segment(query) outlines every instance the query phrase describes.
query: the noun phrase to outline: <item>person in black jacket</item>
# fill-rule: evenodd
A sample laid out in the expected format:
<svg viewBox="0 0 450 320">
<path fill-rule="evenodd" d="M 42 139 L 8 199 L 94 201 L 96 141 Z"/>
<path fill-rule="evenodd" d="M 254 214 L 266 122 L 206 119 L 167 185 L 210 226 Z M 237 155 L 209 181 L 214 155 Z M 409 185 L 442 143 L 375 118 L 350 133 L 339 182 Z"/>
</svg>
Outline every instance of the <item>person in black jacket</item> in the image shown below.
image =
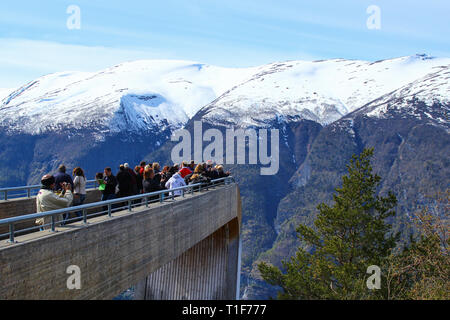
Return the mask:
<svg viewBox="0 0 450 320">
<path fill-rule="evenodd" d="M 219 178 L 219 174 L 217 170 L 217 166 L 211 165 L 208 169 L 208 177 L 212 180 L 218 179 Z"/>
<path fill-rule="evenodd" d="M 200 164 L 198 165 L 197 165 L 194 171 L 191 175 L 185 177 L 189 179 L 188 180 L 187 184 L 191 185 L 194 184 L 200 183 L 205 184 L 209 184 L 211 180 L 210 178 L 206 173 L 203 166 Z"/>
<path fill-rule="evenodd" d="M 61 191 L 62 189 L 62 184 L 65 182 L 70 184 L 71 186 L 71 191 L 73 191 L 73 182 L 72 177 L 68 174 L 66 174 L 66 168 L 64 165 L 60 165 L 62 166 L 59 166 L 58 171 L 54 176 L 55 180 L 55 191 Z"/>
<path fill-rule="evenodd" d="M 127 163 L 124 164 L 125 172 L 126 170 L 129 174 L 131 179 L 131 195 L 136 195 L 140 192 L 138 190 L 137 179 L 136 175 L 133 169 L 129 167 L 129 164 Z"/>
<path fill-rule="evenodd" d="M 132 195 L 132 178 L 130 174 L 126 168 L 125 169 L 124 165 L 120 165 L 119 170 L 119 171 L 116 178 L 117 178 L 118 188 L 119 189 L 118 196 L 121 197 L 127 197 Z"/>
<path fill-rule="evenodd" d="M 170 174 L 170 167 L 168 166 L 164 166 L 162 172 L 160 174 L 160 185 L 162 189 L 165 189 L 165 184 L 170 178 L 172 174 Z"/>
<path fill-rule="evenodd" d="M 160 184 L 160 182 L 155 176 L 153 169 L 149 168 L 144 171 L 143 189 L 143 193 L 147 193 L 159 191 L 163 189 Z M 150 201 L 152 201 L 158 199 L 158 195 L 157 195 L 150 197 Z"/>
<path fill-rule="evenodd" d="M 161 169 L 159 164 L 158 162 L 154 162 L 152 165 L 152 167 L 154 174 L 154 179 L 160 183 L 161 181 L 161 174 L 160 169 Z"/>
<path fill-rule="evenodd" d="M 218 178 L 222 178 L 227 177 L 231 174 L 230 173 L 229 171 L 225 172 L 224 171 L 223 166 L 221 165 L 220 165 L 216 166 L 216 167 L 218 174 Z"/>
<path fill-rule="evenodd" d="M 157 191 L 161 190 L 160 182 L 156 179 L 154 173 L 153 169 L 148 169 L 144 171 L 143 190 L 144 193 L 148 193 Z"/>
<path fill-rule="evenodd" d="M 141 168 L 140 166 L 136 166 L 135 168 L 136 180 L 138 189 L 138 193 L 141 194 L 143 191 L 143 176 L 139 173 Z"/>
<path fill-rule="evenodd" d="M 196 184 L 200 183 L 205 184 L 209 184 L 211 180 L 210 178 L 201 173 L 199 174 L 195 173 L 190 177 L 189 182 L 189 184 Z"/>
<path fill-rule="evenodd" d="M 102 201 L 110 200 L 115 198 L 115 190 L 117 185 L 117 181 L 116 177 L 112 174 L 112 171 L 110 167 L 108 167 L 104 169 L 104 176 L 103 180 L 105 184 L 105 188 L 102 192 Z"/>
</svg>

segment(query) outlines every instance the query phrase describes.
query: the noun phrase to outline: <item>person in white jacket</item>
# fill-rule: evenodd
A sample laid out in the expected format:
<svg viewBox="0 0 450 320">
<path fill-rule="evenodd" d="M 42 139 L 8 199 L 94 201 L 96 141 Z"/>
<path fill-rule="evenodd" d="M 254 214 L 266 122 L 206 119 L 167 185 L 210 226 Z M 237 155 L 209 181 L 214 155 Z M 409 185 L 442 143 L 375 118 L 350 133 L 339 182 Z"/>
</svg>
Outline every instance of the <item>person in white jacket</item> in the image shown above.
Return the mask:
<svg viewBox="0 0 450 320">
<path fill-rule="evenodd" d="M 41 180 L 42 187 L 36 197 L 36 207 L 38 213 L 43 212 L 65 208 L 70 206 L 73 200 L 73 196 L 71 190 L 71 184 L 62 183 L 63 191 L 60 195 L 54 193 L 53 191 L 55 187 L 55 178 L 51 175 L 44 175 Z M 36 219 L 35 223 L 42 226 L 51 222 L 51 218 L 49 215 L 48 217 L 40 218 Z M 56 217 L 55 222 L 62 220 L 62 214 L 58 214 Z M 50 226 L 45 226 L 40 229 L 50 229 Z"/>
<path fill-rule="evenodd" d="M 181 187 L 186 185 L 185 181 L 184 180 L 181 176 L 179 172 L 177 172 L 166 182 L 165 187 L 170 190 L 171 189 L 173 189 Z M 178 190 L 171 192 L 171 194 L 172 195 L 178 196 L 182 194 L 182 192 L 181 190 Z"/>
</svg>

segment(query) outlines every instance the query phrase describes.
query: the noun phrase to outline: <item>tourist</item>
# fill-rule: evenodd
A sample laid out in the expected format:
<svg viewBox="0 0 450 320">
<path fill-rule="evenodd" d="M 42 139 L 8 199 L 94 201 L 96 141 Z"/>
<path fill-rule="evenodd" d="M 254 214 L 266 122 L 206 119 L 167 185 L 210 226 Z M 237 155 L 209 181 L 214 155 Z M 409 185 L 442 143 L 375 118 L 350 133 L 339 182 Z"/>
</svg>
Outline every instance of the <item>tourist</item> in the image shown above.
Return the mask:
<svg viewBox="0 0 450 320">
<path fill-rule="evenodd" d="M 129 174 L 131 178 L 131 195 L 137 195 L 139 192 L 137 182 L 137 178 L 135 172 L 130 168 L 128 163 L 125 163 L 124 165 L 125 169 Z"/>
<path fill-rule="evenodd" d="M 68 174 L 66 173 L 66 169 L 65 165 L 60 165 L 58 169 L 58 172 L 54 175 L 55 181 L 55 191 L 61 191 L 62 189 L 62 183 L 64 183 L 65 182 L 70 184 L 71 186 L 71 191 L 73 191 L 73 182 L 72 177 Z"/>
<path fill-rule="evenodd" d="M 140 195 L 143 191 L 143 176 L 141 176 L 140 171 L 141 167 L 140 166 L 136 166 L 135 169 L 136 179 L 138 191 L 138 192 Z"/>
<path fill-rule="evenodd" d="M 127 197 L 132 195 L 132 180 L 131 176 L 127 170 L 125 169 L 124 165 L 120 165 L 119 168 L 119 172 L 118 172 L 116 177 L 118 185 L 118 191 L 117 196 L 120 197 Z"/>
<path fill-rule="evenodd" d="M 215 168 L 214 163 L 210 160 L 209 159 L 206 163 L 206 165 L 205 176 L 209 177 L 212 181 L 213 180 L 218 178 L 218 173 L 216 169 Z"/>
<path fill-rule="evenodd" d="M 190 169 L 185 161 L 182 162 L 182 167 L 179 171 L 180 174 L 183 179 L 188 175 L 192 173 L 191 169 Z"/>
<path fill-rule="evenodd" d="M 195 165 L 195 161 L 193 160 L 192 159 L 189 165 L 189 169 L 190 168 L 192 172 L 194 171 L 196 166 Z"/>
<path fill-rule="evenodd" d="M 73 199 L 73 206 L 78 206 L 83 204 L 86 198 L 86 180 L 84 172 L 80 167 L 76 167 L 73 171 L 73 177 L 74 175 L 73 184 L 74 187 L 73 192 L 74 190 Z M 76 211 L 76 216 L 78 217 L 82 216 L 82 211 L 78 211 L 77 213 Z M 67 217 L 66 215 L 65 220 L 67 220 L 68 216 Z"/>
<path fill-rule="evenodd" d="M 104 201 L 114 199 L 116 198 L 116 191 L 117 181 L 116 177 L 112 174 L 112 171 L 110 167 L 106 167 L 104 170 L 104 177 L 103 179 L 105 186 L 104 190 L 102 190 L 102 199 L 100 200 Z"/>
<path fill-rule="evenodd" d="M 159 181 L 154 177 L 156 177 L 154 173 L 153 169 L 149 169 L 145 171 L 144 170 L 143 190 L 144 193 L 148 193 L 157 191 L 161 190 L 161 187 Z"/>
<path fill-rule="evenodd" d="M 222 165 L 217 165 L 219 166 L 215 166 L 217 167 L 218 177 L 218 178 L 222 178 L 227 177 L 230 175 L 230 171 L 224 172 L 224 170 Z"/>
<path fill-rule="evenodd" d="M 66 182 L 61 182 L 62 192 L 58 195 L 53 192 L 56 186 L 56 180 L 54 176 L 48 174 L 41 177 L 41 188 L 38 193 L 36 197 L 36 207 L 38 213 L 60 209 L 62 209 L 70 206 L 73 199 L 73 195 L 71 191 L 71 185 Z M 42 226 L 40 230 L 49 229 L 48 225 L 51 221 L 50 215 L 45 217 L 36 219 L 35 223 Z M 55 223 L 62 220 L 62 214 L 58 214 L 55 218 Z"/>
<path fill-rule="evenodd" d="M 152 166 L 153 171 L 155 176 L 154 178 L 158 183 L 159 184 L 161 180 L 161 177 L 160 166 L 158 162 L 154 162 Z"/>
<path fill-rule="evenodd" d="M 193 174 L 189 177 L 188 184 L 207 183 L 209 183 L 211 180 L 208 176 L 204 170 L 202 165 L 199 164 L 195 169 Z"/>
<path fill-rule="evenodd" d="M 218 179 L 219 178 L 219 174 L 217 168 L 217 166 L 212 166 L 210 170 L 210 174 L 209 176 L 211 179 L 212 180 Z"/>
<path fill-rule="evenodd" d="M 168 166 L 164 166 L 162 171 L 161 174 L 160 184 L 163 189 L 165 188 L 165 183 L 169 180 L 172 175 L 170 172 L 170 167 Z"/>
<path fill-rule="evenodd" d="M 172 177 L 166 182 L 165 187 L 165 188 L 170 190 L 173 189 L 181 187 L 186 185 L 185 181 L 184 180 L 179 172 L 177 172 L 172 175 Z M 173 195 L 178 196 L 182 194 L 182 192 L 181 190 L 177 190 L 170 193 Z"/>
<path fill-rule="evenodd" d="M 141 176 L 142 178 L 144 173 L 144 172 L 146 164 L 146 163 L 145 161 L 141 161 L 140 166 L 140 168 L 139 172 Z"/>
</svg>

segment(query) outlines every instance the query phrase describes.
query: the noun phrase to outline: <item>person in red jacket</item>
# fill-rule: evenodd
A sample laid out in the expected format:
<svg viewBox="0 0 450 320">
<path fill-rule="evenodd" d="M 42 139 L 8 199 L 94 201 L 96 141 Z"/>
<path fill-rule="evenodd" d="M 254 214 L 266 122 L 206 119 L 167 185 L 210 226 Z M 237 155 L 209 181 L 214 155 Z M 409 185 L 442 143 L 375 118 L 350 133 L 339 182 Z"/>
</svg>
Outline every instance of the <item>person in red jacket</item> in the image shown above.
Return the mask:
<svg viewBox="0 0 450 320">
<path fill-rule="evenodd" d="M 144 162 L 143 160 L 140 164 L 140 169 L 139 174 L 140 172 L 141 177 L 143 177 L 146 164 L 145 160 Z"/>
<path fill-rule="evenodd" d="M 183 161 L 182 163 L 182 167 L 179 171 L 180 174 L 183 179 L 184 179 L 184 177 L 192 173 L 191 169 L 188 167 L 187 163 Z"/>
</svg>

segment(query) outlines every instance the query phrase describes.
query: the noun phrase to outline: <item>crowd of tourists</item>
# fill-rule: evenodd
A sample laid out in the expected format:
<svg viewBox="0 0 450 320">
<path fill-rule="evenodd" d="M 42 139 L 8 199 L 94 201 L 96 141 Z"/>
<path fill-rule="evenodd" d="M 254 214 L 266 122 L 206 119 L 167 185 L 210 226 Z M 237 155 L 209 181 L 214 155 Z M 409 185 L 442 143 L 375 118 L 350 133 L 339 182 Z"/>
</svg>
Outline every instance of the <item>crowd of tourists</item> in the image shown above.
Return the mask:
<svg viewBox="0 0 450 320">
<path fill-rule="evenodd" d="M 106 167 L 103 172 L 97 173 L 95 177 L 102 194 L 101 201 L 164 190 L 170 190 L 179 188 L 183 186 L 204 183 L 208 184 L 212 180 L 229 176 L 230 172 L 225 172 L 222 165 L 216 165 L 211 161 L 197 164 L 193 161 L 160 168 L 159 162 L 149 163 L 142 161 L 139 166 L 131 168 L 128 163 L 120 164 L 116 176 L 110 167 Z M 86 185 L 87 181 L 83 169 L 79 167 L 73 169 L 72 176 L 66 173 L 66 167 L 62 164 L 55 175 L 48 174 L 43 176 L 41 180 L 41 188 L 38 193 L 36 199 L 37 212 L 42 212 L 60 209 L 71 206 L 78 206 L 83 204 L 86 198 Z M 47 225 L 50 221 L 49 217 L 36 219 L 36 225 Z M 61 224 L 65 223 L 69 217 L 67 213 L 64 217 L 57 217 L 57 221 L 62 220 Z M 175 196 L 181 195 L 181 190 L 174 190 L 170 193 Z M 79 217 L 83 214 L 79 211 L 75 215 Z"/>
</svg>

